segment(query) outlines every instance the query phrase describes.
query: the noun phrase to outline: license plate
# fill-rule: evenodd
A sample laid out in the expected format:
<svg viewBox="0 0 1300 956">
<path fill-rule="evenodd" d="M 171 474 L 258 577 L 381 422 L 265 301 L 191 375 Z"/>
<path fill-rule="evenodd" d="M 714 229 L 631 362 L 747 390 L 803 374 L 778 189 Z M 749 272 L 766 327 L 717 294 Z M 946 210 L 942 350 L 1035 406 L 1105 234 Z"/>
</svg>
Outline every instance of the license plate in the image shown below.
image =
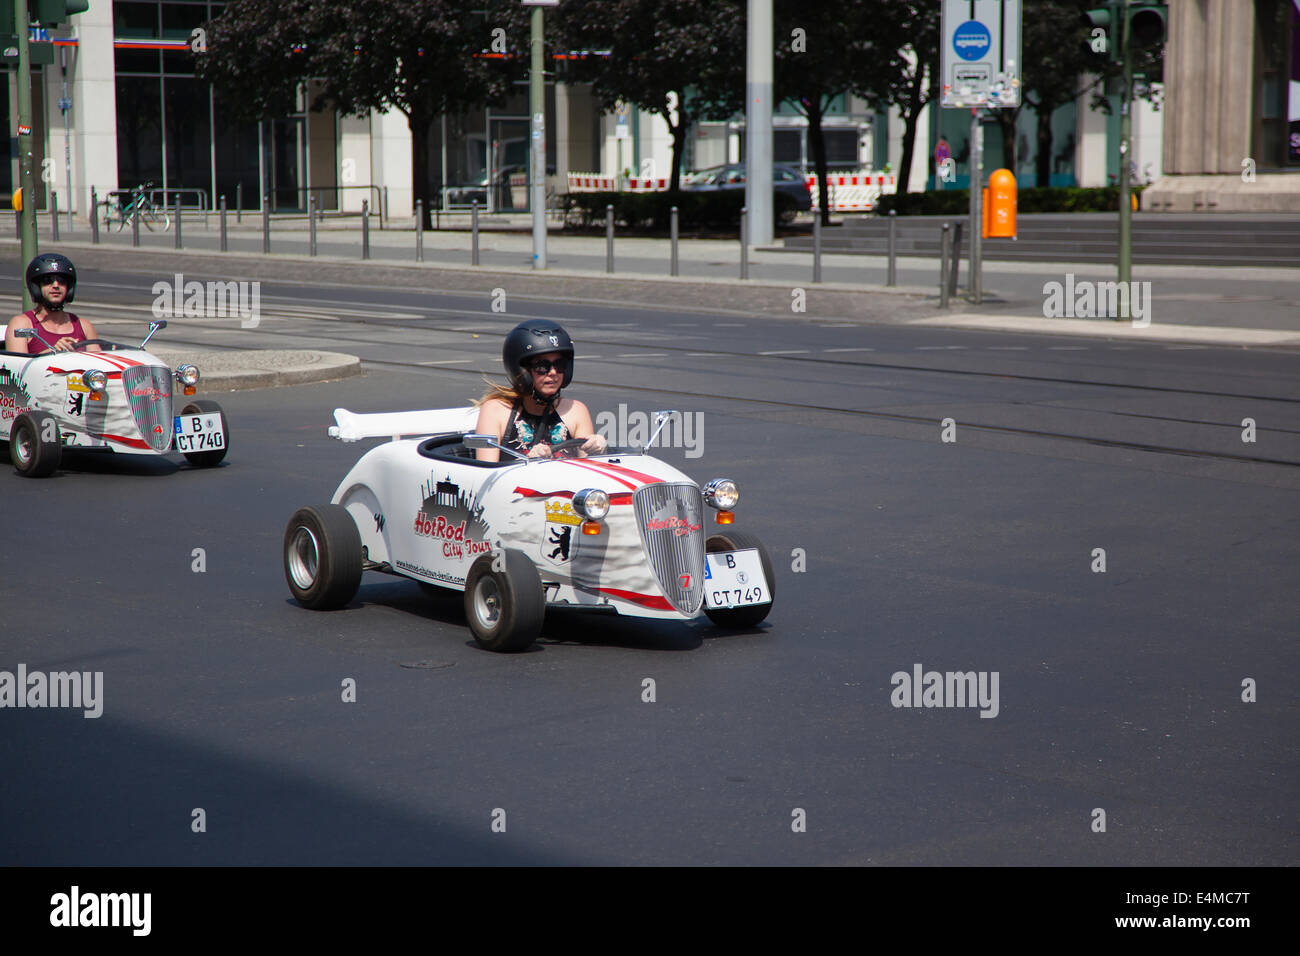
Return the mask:
<svg viewBox="0 0 1300 956">
<path fill-rule="evenodd" d="M 771 599 L 758 550 L 752 549 L 739 551 L 706 553 L 704 598 L 706 606 L 726 608 L 768 603 Z"/>
<path fill-rule="evenodd" d="M 215 413 L 176 416 L 174 420 L 174 446 L 176 451 L 186 453 L 202 451 L 217 450 L 224 448 L 224 430 L 222 426 L 222 415 Z"/>
</svg>

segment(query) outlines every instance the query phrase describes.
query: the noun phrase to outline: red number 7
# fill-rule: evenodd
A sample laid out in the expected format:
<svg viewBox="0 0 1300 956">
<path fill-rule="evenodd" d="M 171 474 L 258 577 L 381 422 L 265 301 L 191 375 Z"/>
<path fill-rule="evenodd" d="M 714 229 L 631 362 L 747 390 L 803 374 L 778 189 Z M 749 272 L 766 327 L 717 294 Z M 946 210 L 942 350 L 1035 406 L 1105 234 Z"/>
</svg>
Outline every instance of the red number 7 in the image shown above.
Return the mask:
<svg viewBox="0 0 1300 956">
<path fill-rule="evenodd" d="M 683 588 L 689 588 L 691 575 L 688 573 L 679 576 L 681 580 Z"/>
</svg>

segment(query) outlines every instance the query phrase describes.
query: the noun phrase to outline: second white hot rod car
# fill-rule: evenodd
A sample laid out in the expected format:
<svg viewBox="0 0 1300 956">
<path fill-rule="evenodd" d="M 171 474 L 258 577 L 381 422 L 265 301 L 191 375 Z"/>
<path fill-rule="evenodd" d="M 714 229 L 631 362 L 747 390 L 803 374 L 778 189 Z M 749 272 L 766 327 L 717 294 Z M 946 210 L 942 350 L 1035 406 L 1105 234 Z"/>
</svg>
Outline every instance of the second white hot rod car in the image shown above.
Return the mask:
<svg viewBox="0 0 1300 956">
<path fill-rule="evenodd" d="M 365 415 L 337 409 L 331 435 L 346 441 L 385 436 L 393 439 L 366 452 L 338 486 L 331 503 L 301 508 L 290 520 L 283 539 L 284 568 L 290 591 L 304 607 L 323 610 L 341 608 L 355 597 L 364 570 L 381 571 L 464 592 L 464 605 L 471 631 L 480 645 L 494 651 L 522 651 L 538 637 L 547 607 L 585 608 L 641 617 L 686 620 L 703 613 L 721 627 L 750 627 L 764 620 L 772 606 L 774 577 L 768 552 L 757 538 L 731 529 L 738 493 L 734 480 L 716 479 L 701 487 L 677 469 L 637 448 L 616 448 L 582 458 L 582 438 L 556 444 L 553 458 L 523 459 L 488 436 L 472 434 L 476 408 Z M 501 448 L 501 461 L 478 461 L 476 448 Z M 660 428 L 674 412 L 656 412 Z"/>
</svg>

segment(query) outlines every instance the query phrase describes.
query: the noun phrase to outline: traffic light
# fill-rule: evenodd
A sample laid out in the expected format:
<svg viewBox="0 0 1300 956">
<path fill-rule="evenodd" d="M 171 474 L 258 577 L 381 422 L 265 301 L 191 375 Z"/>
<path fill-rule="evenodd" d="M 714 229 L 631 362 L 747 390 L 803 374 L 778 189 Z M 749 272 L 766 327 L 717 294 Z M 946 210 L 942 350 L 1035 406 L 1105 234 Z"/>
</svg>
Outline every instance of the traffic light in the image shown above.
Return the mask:
<svg viewBox="0 0 1300 956">
<path fill-rule="evenodd" d="M 89 8 L 89 0 L 34 0 L 29 7 L 32 21 L 47 27 L 56 26 L 66 20 L 70 16 L 86 12 Z"/>
<path fill-rule="evenodd" d="M 1146 3 L 1128 3 L 1121 0 L 1113 0 L 1104 7 L 1091 9 L 1082 14 L 1083 23 L 1090 32 L 1090 45 L 1094 53 L 1109 53 L 1112 60 L 1118 62 L 1124 60 L 1119 30 L 1124 16 L 1128 18 L 1130 46 L 1135 49 L 1144 50 L 1158 47 L 1165 42 L 1168 4 L 1164 2 Z"/>
</svg>

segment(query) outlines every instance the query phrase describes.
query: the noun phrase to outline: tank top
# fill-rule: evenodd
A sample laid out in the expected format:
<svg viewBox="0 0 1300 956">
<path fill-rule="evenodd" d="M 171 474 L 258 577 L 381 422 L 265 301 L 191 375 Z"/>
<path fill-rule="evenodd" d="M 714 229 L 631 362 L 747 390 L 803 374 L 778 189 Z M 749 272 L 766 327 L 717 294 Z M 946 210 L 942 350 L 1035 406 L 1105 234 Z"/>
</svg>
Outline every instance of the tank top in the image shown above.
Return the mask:
<svg viewBox="0 0 1300 956">
<path fill-rule="evenodd" d="M 36 318 L 35 310 L 28 310 L 22 314 L 31 320 L 34 327 L 37 327 L 41 334 L 51 345 L 61 338 L 70 337 L 79 342 L 88 339 L 78 317 L 71 313 L 65 313 L 73 327 L 71 333 L 56 333 L 46 328 L 44 322 Z M 46 345 L 36 338 L 26 339 L 28 354 L 36 354 L 47 351 Z"/>
<path fill-rule="evenodd" d="M 503 431 L 502 445 L 525 454 L 536 444 L 556 444 L 568 438 L 568 431 L 566 426 L 553 405 L 548 406 L 543 415 L 534 415 L 527 412 L 520 402 L 512 407 L 510 416 Z"/>
</svg>

